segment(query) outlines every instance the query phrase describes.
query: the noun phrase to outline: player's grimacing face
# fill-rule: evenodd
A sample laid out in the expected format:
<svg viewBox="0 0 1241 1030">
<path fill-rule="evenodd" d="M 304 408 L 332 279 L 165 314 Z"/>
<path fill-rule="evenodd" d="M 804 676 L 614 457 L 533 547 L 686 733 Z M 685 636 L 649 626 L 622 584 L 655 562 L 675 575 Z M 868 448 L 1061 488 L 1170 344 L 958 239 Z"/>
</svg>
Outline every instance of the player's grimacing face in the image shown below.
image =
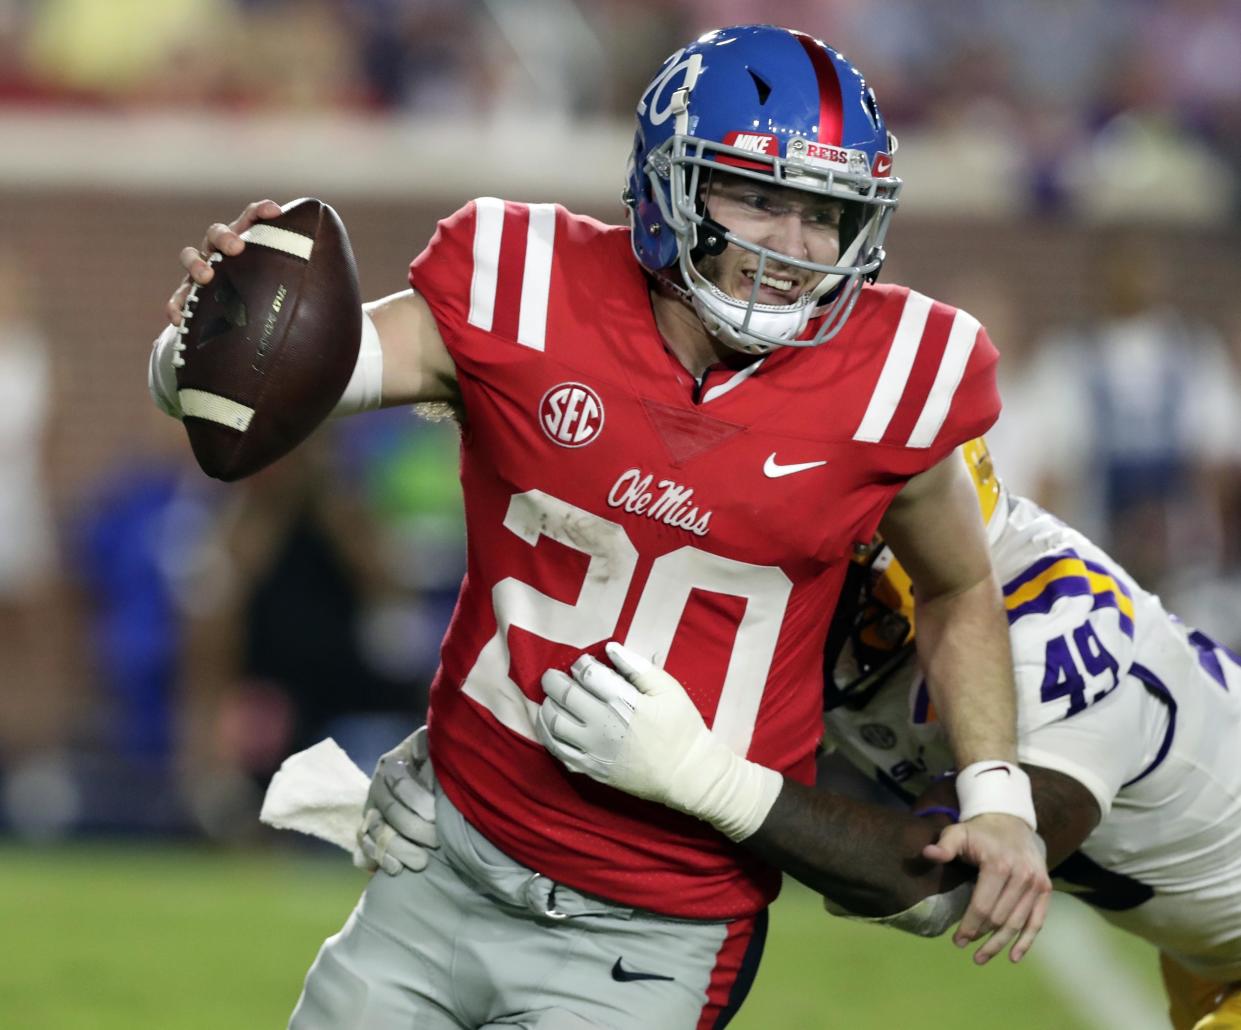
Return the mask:
<svg viewBox="0 0 1241 1030">
<path fill-rule="evenodd" d="M 780 254 L 825 265 L 833 265 L 839 257 L 842 204 L 839 200 L 736 175 L 716 173 L 706 195 L 709 216 L 743 239 Z M 745 301 L 751 297 L 759 261 L 758 256 L 731 244 L 720 255 L 702 257 L 697 264 L 703 274 L 730 296 Z M 789 305 L 821 281 L 823 274 L 768 259 L 756 300 L 760 304 Z"/>
</svg>

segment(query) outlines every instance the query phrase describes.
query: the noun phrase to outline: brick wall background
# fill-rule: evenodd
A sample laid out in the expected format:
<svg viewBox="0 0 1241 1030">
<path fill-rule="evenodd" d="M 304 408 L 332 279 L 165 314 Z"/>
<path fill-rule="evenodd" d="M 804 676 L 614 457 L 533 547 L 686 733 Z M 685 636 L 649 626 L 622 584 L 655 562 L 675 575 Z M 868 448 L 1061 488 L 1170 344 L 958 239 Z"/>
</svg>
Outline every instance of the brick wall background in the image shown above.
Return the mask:
<svg viewBox="0 0 1241 1030">
<path fill-rule="evenodd" d="M 149 342 L 161 327 L 162 303 L 177 281 L 176 254 L 182 244 L 195 242 L 209 221 L 231 218 L 248 198 L 229 192 L 152 196 L 31 186 L 0 191 L 0 246 L 15 248 L 31 278 L 33 307 L 47 336 L 53 364 L 53 413 L 44 453 L 55 526 L 62 533 L 89 494 L 122 459 L 145 453 L 189 455 L 179 425 L 156 413 L 147 395 L 144 372 Z M 890 264 L 887 276 L 974 311 L 990 325 L 1001 352 L 1012 354 L 1053 327 L 1083 319 L 1090 310 L 1093 253 L 1113 230 L 1060 221 L 930 218 L 902 210 L 889 237 Z M 64 735 L 73 709 L 89 701 L 93 688 L 90 649 L 83 638 L 73 590 L 63 583 L 45 617 L 48 632 L 60 638 L 43 662 L 20 673 L 21 681 L 0 684 L 0 753 Z M 1212 231 L 1163 225 L 1143 230 L 1165 258 L 1168 284 L 1184 305 L 1235 337 L 1241 308 L 1237 290 L 1238 240 L 1226 225 Z M 349 228 L 362 276 L 363 296 L 376 297 L 405 287 L 404 268 L 453 203 L 371 201 L 349 197 L 336 204 Z M 621 207 L 599 204 L 581 209 L 602 219 L 619 220 Z M 997 294 L 1006 298 L 1005 327 L 992 323 L 992 301 Z"/>
</svg>

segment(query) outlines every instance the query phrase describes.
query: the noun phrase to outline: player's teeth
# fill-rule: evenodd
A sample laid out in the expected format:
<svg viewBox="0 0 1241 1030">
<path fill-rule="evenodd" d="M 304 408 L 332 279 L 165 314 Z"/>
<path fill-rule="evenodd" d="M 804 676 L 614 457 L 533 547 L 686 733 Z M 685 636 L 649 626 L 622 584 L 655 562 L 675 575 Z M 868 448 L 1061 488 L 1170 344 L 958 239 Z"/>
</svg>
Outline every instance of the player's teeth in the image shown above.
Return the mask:
<svg viewBox="0 0 1241 1030">
<path fill-rule="evenodd" d="M 768 275 L 763 275 L 761 279 L 762 285 L 769 286 L 782 291 L 786 291 L 792 289 L 794 283 L 790 280 L 784 279 L 778 279 Z"/>
</svg>

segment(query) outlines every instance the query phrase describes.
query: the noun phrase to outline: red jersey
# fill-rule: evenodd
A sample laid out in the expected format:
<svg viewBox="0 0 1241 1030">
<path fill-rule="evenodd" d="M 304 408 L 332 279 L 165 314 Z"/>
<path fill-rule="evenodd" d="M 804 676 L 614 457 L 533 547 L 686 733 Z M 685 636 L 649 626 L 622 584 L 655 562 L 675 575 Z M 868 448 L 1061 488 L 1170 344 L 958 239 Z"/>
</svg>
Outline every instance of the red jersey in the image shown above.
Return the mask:
<svg viewBox="0 0 1241 1030">
<path fill-rule="evenodd" d="M 809 784 L 821 730 L 822 650 L 826 629 L 853 546 L 869 542 L 890 500 L 905 482 L 988 428 L 998 415 L 994 348 L 974 318 L 901 287 L 867 287 L 841 333 L 821 348 L 779 350 L 739 370 L 715 370 L 697 384 L 666 348 L 653 318 L 647 279 L 632 254 L 628 232 L 548 205 L 524 205 L 484 197 L 448 218 L 410 268 L 410 282 L 427 300 L 456 367 L 464 409 L 461 460 L 469 563 L 431 693 L 431 755 L 442 788 L 475 827 L 512 858 L 578 890 L 671 916 L 713 919 L 749 915 L 775 898 L 779 874 L 705 824 L 568 772 L 533 739 L 542 673 L 615 639 L 661 664 L 684 684 L 709 726 L 740 754 Z"/>
</svg>

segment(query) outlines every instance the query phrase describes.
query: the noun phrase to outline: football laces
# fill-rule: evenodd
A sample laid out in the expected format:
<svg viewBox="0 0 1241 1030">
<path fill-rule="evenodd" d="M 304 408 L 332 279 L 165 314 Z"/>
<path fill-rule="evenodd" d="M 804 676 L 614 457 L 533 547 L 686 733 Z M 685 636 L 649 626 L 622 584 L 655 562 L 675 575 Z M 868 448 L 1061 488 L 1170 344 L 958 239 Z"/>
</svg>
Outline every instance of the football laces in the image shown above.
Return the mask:
<svg viewBox="0 0 1241 1030">
<path fill-rule="evenodd" d="M 183 354 L 186 350 L 185 337 L 188 332 L 188 323 L 194 313 L 194 305 L 198 297 L 200 283 L 192 283 L 180 312 L 182 320 L 177 329 L 178 336 L 173 345 L 174 354 L 170 362 L 174 368 L 184 367 L 186 363 Z M 222 260 L 224 255 L 218 251 L 212 253 L 207 259 L 209 264 L 214 264 Z"/>
</svg>

